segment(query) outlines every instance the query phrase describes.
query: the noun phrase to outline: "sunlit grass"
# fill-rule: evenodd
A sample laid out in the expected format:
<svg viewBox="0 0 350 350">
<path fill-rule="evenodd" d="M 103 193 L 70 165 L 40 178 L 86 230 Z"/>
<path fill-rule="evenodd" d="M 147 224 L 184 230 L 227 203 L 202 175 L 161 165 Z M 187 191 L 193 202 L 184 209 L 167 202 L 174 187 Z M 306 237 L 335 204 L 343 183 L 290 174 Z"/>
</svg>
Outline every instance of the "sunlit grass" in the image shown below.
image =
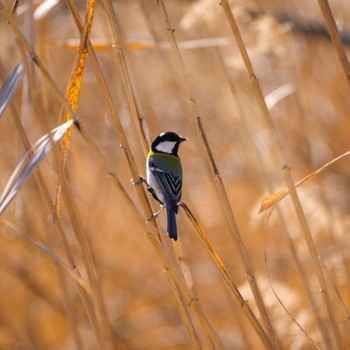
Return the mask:
<svg viewBox="0 0 350 350">
<path fill-rule="evenodd" d="M 201 349 L 273 349 L 346 348 L 349 344 L 349 240 L 346 235 L 349 224 L 348 135 L 349 86 L 344 78 L 346 70 L 345 48 L 337 41 L 335 50 L 330 39 L 298 34 L 263 11 L 268 2 L 259 3 L 260 7 L 236 7 L 225 1 L 217 2 L 117 1 L 96 3 L 90 42 L 86 40 L 89 28 L 84 22 L 85 4 L 45 2 L 31 6 L 20 2 L 13 15 L 10 2 L 2 9 L 0 69 L 2 80 L 13 82 L 13 89 L 3 84 L 0 109 L 5 107 L 0 122 L 1 193 L 21 159 L 32 154 L 31 144 L 64 122 L 60 119 L 61 109 L 74 120 L 71 138 L 65 137 L 63 151 L 52 144 L 40 158 L 40 164 L 0 216 L 0 348 L 50 348 Z M 146 153 L 152 139 L 162 131 L 173 130 L 190 139 L 180 151 L 184 172 L 183 202 L 178 215 L 179 243 L 168 240 L 163 212 L 155 221 L 145 222 L 159 207 L 142 186 L 132 184 L 145 170 Z M 81 89 L 75 77 L 79 61 L 73 59 L 78 49 L 88 54 Z M 20 61 L 26 67 L 21 83 L 13 70 Z M 276 94 L 280 86 L 289 86 L 287 94 Z M 60 183 L 63 197 L 55 197 Z M 61 207 L 60 216 L 55 210 L 58 202 Z"/>
</svg>

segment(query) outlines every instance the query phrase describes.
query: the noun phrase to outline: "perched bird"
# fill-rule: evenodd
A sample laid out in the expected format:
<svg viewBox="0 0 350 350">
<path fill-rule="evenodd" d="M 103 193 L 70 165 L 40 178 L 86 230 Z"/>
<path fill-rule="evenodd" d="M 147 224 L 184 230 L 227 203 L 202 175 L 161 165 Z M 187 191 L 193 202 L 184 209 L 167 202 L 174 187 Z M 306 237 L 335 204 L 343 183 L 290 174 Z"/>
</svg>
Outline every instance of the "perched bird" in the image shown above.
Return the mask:
<svg viewBox="0 0 350 350">
<path fill-rule="evenodd" d="M 178 155 L 179 144 L 188 139 L 173 132 L 163 132 L 152 143 L 151 148 L 148 154 L 146 167 L 147 169 L 147 178 L 148 190 L 156 200 L 160 202 L 165 207 L 167 215 L 167 230 L 169 237 L 176 241 L 178 237 L 176 221 L 176 215 L 178 211 L 178 203 L 180 202 L 182 191 L 182 170 L 181 161 Z"/>
</svg>

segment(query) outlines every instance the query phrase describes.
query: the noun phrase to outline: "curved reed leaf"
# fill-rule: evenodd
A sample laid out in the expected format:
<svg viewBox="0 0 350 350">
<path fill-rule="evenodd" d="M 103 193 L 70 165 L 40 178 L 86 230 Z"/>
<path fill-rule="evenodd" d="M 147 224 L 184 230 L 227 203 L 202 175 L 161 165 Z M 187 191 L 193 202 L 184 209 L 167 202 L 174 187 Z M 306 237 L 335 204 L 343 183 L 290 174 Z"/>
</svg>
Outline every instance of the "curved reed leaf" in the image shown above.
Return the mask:
<svg viewBox="0 0 350 350">
<path fill-rule="evenodd" d="M 16 66 L 11 72 L 10 74 L 5 80 L 0 90 L 0 118 L 17 90 L 17 88 L 24 74 L 24 63 L 23 61 L 16 65 Z"/>
<path fill-rule="evenodd" d="M 55 128 L 49 133 L 40 138 L 26 154 L 17 166 L 10 178 L 0 198 L 0 216 L 12 200 L 17 194 L 31 174 L 51 149 L 53 143 L 59 141 L 69 127 L 73 124 L 73 120 L 70 120 L 65 123 Z M 32 152 L 32 155 L 28 161 L 28 157 Z"/>
</svg>

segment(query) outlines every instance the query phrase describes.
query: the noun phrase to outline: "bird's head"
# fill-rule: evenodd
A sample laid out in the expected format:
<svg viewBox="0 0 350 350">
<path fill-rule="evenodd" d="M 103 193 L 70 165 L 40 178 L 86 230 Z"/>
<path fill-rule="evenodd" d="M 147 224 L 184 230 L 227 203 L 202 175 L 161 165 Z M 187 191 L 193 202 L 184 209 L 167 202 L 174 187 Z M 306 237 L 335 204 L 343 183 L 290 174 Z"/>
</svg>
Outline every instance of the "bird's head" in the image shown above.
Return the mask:
<svg viewBox="0 0 350 350">
<path fill-rule="evenodd" d="M 182 142 L 187 140 L 187 138 L 181 136 L 173 132 L 163 132 L 154 140 L 152 144 L 151 149 L 153 152 L 158 152 L 177 156 L 179 146 Z"/>
</svg>

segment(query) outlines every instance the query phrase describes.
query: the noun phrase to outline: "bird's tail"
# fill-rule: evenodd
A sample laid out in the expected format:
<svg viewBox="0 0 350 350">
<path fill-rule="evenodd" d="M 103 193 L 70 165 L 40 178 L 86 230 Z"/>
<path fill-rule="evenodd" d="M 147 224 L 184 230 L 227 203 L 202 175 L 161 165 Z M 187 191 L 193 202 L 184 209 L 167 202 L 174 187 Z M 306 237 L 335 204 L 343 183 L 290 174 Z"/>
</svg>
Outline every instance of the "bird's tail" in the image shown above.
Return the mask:
<svg viewBox="0 0 350 350">
<path fill-rule="evenodd" d="M 167 220 L 167 228 L 168 236 L 176 241 L 178 238 L 177 229 L 176 218 L 176 214 L 173 208 L 170 207 L 172 206 L 167 206 L 166 204 Z"/>
</svg>

